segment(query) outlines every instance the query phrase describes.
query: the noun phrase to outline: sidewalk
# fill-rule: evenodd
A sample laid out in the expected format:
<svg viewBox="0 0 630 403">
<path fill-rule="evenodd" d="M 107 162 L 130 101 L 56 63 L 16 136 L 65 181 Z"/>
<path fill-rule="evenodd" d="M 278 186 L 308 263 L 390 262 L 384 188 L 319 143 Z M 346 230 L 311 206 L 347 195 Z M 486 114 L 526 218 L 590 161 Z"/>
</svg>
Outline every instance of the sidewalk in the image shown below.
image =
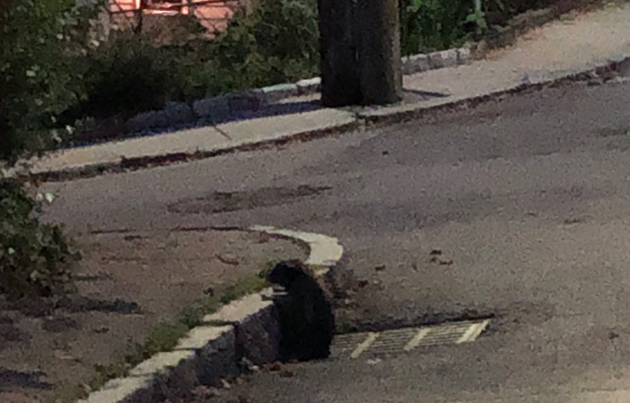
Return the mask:
<svg viewBox="0 0 630 403">
<path fill-rule="evenodd" d="M 134 162 L 140 165 L 152 162 L 160 157 L 179 160 L 194 156 L 198 158 L 290 139 L 307 137 L 357 129 L 367 120 L 377 117 L 391 117 L 393 122 L 402 113 L 444 105 L 471 98 L 505 92 L 521 85 L 552 81 L 569 75 L 594 69 L 609 61 L 620 61 L 630 56 L 630 4 L 603 7 L 597 11 L 581 15 L 572 20 L 556 21 L 533 31 L 518 40 L 515 46 L 493 52 L 484 60 L 462 66 L 429 71 L 404 77 L 404 88 L 410 92 L 437 93 L 447 95 L 443 97 L 416 97 L 393 107 L 344 110 L 317 108 L 305 112 L 258 118 L 140 138 L 60 151 L 51 154 L 34 162 L 33 173 L 40 173 L 117 167 Z M 314 101 L 312 97 L 304 100 L 295 99 L 296 103 Z"/>
</svg>

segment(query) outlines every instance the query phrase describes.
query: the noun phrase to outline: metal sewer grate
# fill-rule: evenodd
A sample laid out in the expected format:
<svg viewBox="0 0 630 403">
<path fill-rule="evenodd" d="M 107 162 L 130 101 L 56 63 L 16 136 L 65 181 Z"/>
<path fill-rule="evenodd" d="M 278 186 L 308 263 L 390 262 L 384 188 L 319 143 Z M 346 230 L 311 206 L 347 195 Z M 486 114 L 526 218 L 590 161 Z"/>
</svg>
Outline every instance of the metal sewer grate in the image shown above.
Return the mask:
<svg viewBox="0 0 630 403">
<path fill-rule="evenodd" d="M 367 355 L 374 356 L 387 355 L 408 352 L 420 347 L 451 344 L 459 344 L 473 342 L 485 331 L 491 320 L 456 322 L 433 326 L 397 329 L 380 332 L 358 333 L 337 336 L 334 340 L 331 349 L 331 359 L 356 359 Z"/>
</svg>

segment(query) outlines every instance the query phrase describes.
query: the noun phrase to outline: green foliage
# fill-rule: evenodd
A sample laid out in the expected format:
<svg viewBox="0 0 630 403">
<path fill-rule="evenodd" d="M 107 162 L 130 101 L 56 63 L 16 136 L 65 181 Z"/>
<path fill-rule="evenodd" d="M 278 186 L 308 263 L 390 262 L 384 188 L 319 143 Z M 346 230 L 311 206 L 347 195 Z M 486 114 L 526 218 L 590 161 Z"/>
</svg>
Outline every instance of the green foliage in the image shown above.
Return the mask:
<svg viewBox="0 0 630 403">
<path fill-rule="evenodd" d="M 60 227 L 41 223 L 37 216 L 41 206 L 28 196 L 19 184 L 6 180 L 0 180 L 0 292 L 13 300 L 28 297 L 47 297 L 65 294 L 69 289 L 73 267 L 79 255 L 73 252 L 62 232 Z"/>
<path fill-rule="evenodd" d="M 50 147 L 53 137 L 49 131 L 56 126 L 56 116 L 83 98 L 81 75 L 75 57 L 83 50 L 89 14 L 72 8 L 72 2 L 68 0 L 35 1 L 31 0 L 10 0 L 0 15 L 0 61 L 0 91 L 3 95 L 0 99 L 0 159 L 13 161 L 22 153 L 28 150 L 35 151 L 45 147 Z"/>
<path fill-rule="evenodd" d="M 268 285 L 265 279 L 257 275 L 254 276 L 242 278 L 226 288 L 223 292 L 223 294 L 220 299 L 221 303 L 226 304 L 250 294 L 261 291 Z"/>
<path fill-rule="evenodd" d="M 85 116 L 97 118 L 104 118 L 118 115 L 127 118 L 140 112 L 161 108 L 168 99 L 169 93 L 174 84 L 173 73 L 168 69 L 177 59 L 165 49 L 153 47 L 140 37 L 128 32 L 122 32 L 113 34 L 108 42 L 100 44 L 97 48 L 90 52 L 83 84 L 86 88 L 86 99 L 79 106 L 72 119 L 79 119 Z"/>
<path fill-rule="evenodd" d="M 199 38 L 199 24 L 190 15 L 167 20 L 145 16 L 145 34 L 115 31 L 107 38 L 94 38 L 94 20 L 103 9 L 99 6 L 76 8 L 74 0 L 9 0 L 0 11 L 0 94 L 0 159 L 12 163 L 25 153 L 53 148 L 67 141 L 80 140 L 85 130 L 80 129 L 92 118 L 128 117 L 137 113 L 161 108 L 165 102 L 188 100 L 296 80 L 319 75 L 319 41 L 317 0 L 268 0 L 256 2 L 252 10 L 240 10 L 230 21 L 227 29 L 211 40 Z M 546 6 L 559 0 L 401 0 L 401 33 L 403 54 L 407 55 L 458 46 L 468 39 L 475 38 L 515 14 L 530 8 Z"/>
<path fill-rule="evenodd" d="M 319 40 L 316 2 L 312 0 L 267 0 L 250 12 L 244 10 L 238 11 L 229 23 L 226 31 L 219 34 L 214 40 L 192 45 L 177 67 L 177 77 L 181 78 L 180 86 L 183 96 L 190 99 L 297 80 L 317 74 L 319 63 Z"/>
<path fill-rule="evenodd" d="M 268 261 L 264 266 L 263 269 L 259 270 L 258 277 L 262 279 L 266 279 L 269 274 L 273 269 L 279 262 L 280 261 L 274 260 L 270 260 L 272 261 Z"/>
<path fill-rule="evenodd" d="M 201 39 L 189 41 L 183 45 L 156 46 L 148 36 L 124 32 L 117 33 L 88 53 L 83 83 L 86 93 L 84 100 L 64 113 L 61 122 L 65 125 L 75 126 L 78 121 L 86 116 L 101 118 L 116 116 L 127 117 L 143 111 L 159 109 L 168 101 L 193 100 L 209 96 L 296 80 L 317 74 L 319 59 L 316 1 L 311 0 L 268 0 L 248 12 L 240 10 L 229 23 L 226 31 L 218 34 L 213 40 Z"/>
<path fill-rule="evenodd" d="M 238 279 L 232 283 L 220 287 L 211 295 L 206 295 L 193 303 L 184 307 L 175 321 L 160 323 L 153 329 L 143 343 L 137 343 L 125 353 L 122 359 L 112 364 L 106 365 L 94 365 L 95 373 L 88 385 L 91 391 L 97 389 L 111 379 L 125 376 L 129 370 L 155 354 L 161 352 L 171 351 L 182 337 L 191 329 L 204 323 L 204 316 L 218 311 L 222 306 L 247 295 L 258 292 L 270 285 L 258 274 Z M 212 322 L 216 326 L 229 324 L 227 323 Z M 268 264 L 261 271 L 268 270 Z"/>
<path fill-rule="evenodd" d="M 143 360 L 147 359 L 159 352 L 170 351 L 176 346 L 179 339 L 184 336 L 189 329 L 186 325 L 180 322 L 176 322 L 174 323 L 163 323 L 157 326 L 151 333 L 143 345 L 141 357 L 141 360 L 136 362 L 128 361 L 132 365 L 137 365 Z"/>
<path fill-rule="evenodd" d="M 401 0 L 400 5 L 401 35 L 401 45 L 403 55 L 408 55 L 446 49 L 458 46 L 467 40 L 479 38 L 497 25 L 503 25 L 512 17 L 528 10 L 541 8 L 559 2 L 558 0 Z"/>
<path fill-rule="evenodd" d="M 407 55 L 445 49 L 457 45 L 466 38 L 467 31 L 466 20 L 474 11 L 474 5 L 473 0 L 401 0 L 401 28 L 402 54 Z"/>
</svg>

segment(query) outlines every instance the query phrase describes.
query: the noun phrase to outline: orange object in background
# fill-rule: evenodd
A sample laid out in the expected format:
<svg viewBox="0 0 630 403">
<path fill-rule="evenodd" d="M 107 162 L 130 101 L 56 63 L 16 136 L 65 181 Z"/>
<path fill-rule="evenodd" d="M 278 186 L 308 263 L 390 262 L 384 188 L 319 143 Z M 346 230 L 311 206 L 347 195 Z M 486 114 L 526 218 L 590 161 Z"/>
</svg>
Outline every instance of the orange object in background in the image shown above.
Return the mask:
<svg viewBox="0 0 630 403">
<path fill-rule="evenodd" d="M 239 1 L 205 0 L 117 0 L 110 0 L 110 11 L 113 13 L 125 14 L 136 13 L 140 10 L 145 14 L 160 15 L 169 16 L 193 14 L 205 28 L 212 32 L 224 30 L 227 26 L 228 21 L 232 18 L 236 9 L 239 5 Z"/>
</svg>

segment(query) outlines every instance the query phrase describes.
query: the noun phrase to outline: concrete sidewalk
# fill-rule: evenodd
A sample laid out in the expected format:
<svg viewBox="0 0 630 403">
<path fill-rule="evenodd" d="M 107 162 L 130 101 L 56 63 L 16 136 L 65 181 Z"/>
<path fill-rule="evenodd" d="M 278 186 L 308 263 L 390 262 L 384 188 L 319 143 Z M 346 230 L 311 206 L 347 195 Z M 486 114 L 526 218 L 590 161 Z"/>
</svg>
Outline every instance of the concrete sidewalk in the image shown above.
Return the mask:
<svg viewBox="0 0 630 403">
<path fill-rule="evenodd" d="M 438 106 L 447 106 L 463 100 L 502 93 L 524 85 L 548 82 L 597 68 L 611 61 L 620 61 L 630 56 L 630 4 L 609 6 L 563 21 L 556 21 L 533 31 L 518 40 L 514 46 L 491 53 L 486 59 L 463 66 L 439 69 L 406 76 L 404 82 L 405 90 L 441 93 L 448 96 L 413 101 L 390 107 L 337 110 L 325 108 L 299 113 L 252 119 L 152 136 L 59 151 L 34 161 L 31 171 L 35 174 L 70 171 L 82 171 L 98 168 L 110 169 L 124 165 L 143 165 L 142 161 L 156 162 L 160 157 L 180 160 L 190 157 L 201 157 L 293 139 L 357 129 L 365 122 L 383 116 L 394 122 L 406 112 L 416 112 Z"/>
</svg>

